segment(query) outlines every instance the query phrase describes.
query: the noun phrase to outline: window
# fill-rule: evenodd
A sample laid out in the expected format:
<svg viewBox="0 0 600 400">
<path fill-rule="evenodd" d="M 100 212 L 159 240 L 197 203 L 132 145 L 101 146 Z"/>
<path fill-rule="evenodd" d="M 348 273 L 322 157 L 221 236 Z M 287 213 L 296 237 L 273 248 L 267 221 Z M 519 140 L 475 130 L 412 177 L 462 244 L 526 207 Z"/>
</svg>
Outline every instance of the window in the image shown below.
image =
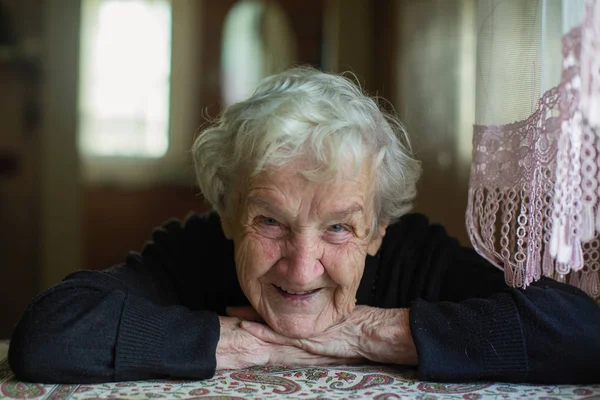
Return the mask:
<svg viewBox="0 0 600 400">
<path fill-rule="evenodd" d="M 244 0 L 235 4 L 227 15 L 223 29 L 222 55 L 221 64 L 222 68 L 221 79 L 222 92 L 225 106 L 244 100 L 252 94 L 260 80 L 267 76 L 274 74 L 293 64 L 296 60 L 296 41 L 295 36 L 284 10 L 275 2 L 267 2 L 252 0 Z"/>
<path fill-rule="evenodd" d="M 83 158 L 113 157 L 142 158 L 159 158 L 165 155 L 169 147 L 169 111 L 171 60 L 171 0 L 82 0 L 82 7 L 79 102 L 79 149 Z"/>
</svg>

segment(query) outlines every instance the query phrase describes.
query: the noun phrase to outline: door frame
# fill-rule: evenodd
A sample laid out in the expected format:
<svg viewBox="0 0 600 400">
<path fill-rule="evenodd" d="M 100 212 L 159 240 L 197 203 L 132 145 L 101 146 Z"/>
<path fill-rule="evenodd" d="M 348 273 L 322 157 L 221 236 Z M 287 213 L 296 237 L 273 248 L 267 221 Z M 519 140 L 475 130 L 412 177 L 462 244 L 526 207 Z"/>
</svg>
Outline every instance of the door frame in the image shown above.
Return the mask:
<svg viewBox="0 0 600 400">
<path fill-rule="evenodd" d="M 43 119 L 40 142 L 41 146 L 40 197 L 40 291 L 57 283 L 69 273 L 80 268 L 81 259 L 79 161 L 77 146 L 77 93 L 79 70 L 79 52 L 80 0 L 43 1 L 43 52 L 42 56 L 43 74 L 42 105 Z"/>
</svg>

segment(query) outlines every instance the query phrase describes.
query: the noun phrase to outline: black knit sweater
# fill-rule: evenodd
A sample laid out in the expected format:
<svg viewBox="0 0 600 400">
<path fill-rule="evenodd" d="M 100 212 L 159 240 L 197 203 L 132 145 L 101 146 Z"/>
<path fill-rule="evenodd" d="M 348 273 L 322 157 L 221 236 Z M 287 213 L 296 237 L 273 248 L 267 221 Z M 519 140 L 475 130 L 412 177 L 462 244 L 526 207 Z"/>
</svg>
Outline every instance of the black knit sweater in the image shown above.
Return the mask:
<svg viewBox="0 0 600 400">
<path fill-rule="evenodd" d="M 183 224 L 173 220 L 156 231 L 141 253 L 130 254 L 125 263 L 102 272 L 82 271 L 71 274 L 61 283 L 35 298 L 14 331 L 9 351 L 9 362 L 16 376 L 24 380 L 47 382 L 101 382 L 165 377 L 202 379 L 213 376 L 216 364 L 215 353 L 219 335 L 218 315 L 224 315 L 226 306 L 249 305 L 237 282 L 233 256 L 233 243 L 224 237 L 217 214 L 210 213 L 204 216 L 191 215 Z M 410 326 L 418 353 L 420 378 L 425 380 L 456 381 L 476 379 L 557 383 L 600 382 L 600 307 L 579 289 L 544 278 L 525 290 L 507 288 L 501 272 L 471 250 L 462 247 L 439 226 L 429 224 L 425 217 L 412 213 L 389 227 L 378 254 L 367 257 L 364 274 L 357 295 L 358 304 L 387 308 L 410 307 Z"/>
</svg>

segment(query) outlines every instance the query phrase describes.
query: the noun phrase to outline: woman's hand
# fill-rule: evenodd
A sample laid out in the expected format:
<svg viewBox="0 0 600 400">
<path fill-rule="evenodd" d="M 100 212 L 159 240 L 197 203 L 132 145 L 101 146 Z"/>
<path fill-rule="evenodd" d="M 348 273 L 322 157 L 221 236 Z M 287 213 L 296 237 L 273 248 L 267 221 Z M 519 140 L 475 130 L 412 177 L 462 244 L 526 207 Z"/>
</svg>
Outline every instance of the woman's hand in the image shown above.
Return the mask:
<svg viewBox="0 0 600 400">
<path fill-rule="evenodd" d="M 216 369 L 238 369 L 252 366 L 272 364 L 277 365 L 331 365 L 354 364 L 361 360 L 315 354 L 294 346 L 268 343 L 252 335 L 240 327 L 242 319 L 235 317 L 220 317 L 220 337 L 216 352 Z"/>
<path fill-rule="evenodd" d="M 358 306 L 345 320 L 331 327 L 322 333 L 313 337 L 305 339 L 288 338 L 275 332 L 267 326 L 261 323 L 245 321 L 240 324 L 242 328 L 262 341 L 274 344 L 292 346 L 299 348 L 316 355 L 354 359 L 364 358 L 375 362 L 414 365 L 418 364 L 417 351 L 409 328 L 409 309 L 385 309 L 363 306 Z"/>
</svg>

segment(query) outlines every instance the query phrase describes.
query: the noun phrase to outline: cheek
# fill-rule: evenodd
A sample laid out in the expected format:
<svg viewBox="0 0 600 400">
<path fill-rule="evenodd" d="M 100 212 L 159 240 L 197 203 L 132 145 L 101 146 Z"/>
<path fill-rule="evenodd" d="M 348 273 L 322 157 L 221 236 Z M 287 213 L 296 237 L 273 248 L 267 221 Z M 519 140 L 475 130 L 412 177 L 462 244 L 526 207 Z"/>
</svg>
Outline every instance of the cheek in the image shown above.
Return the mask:
<svg viewBox="0 0 600 400">
<path fill-rule="evenodd" d="M 323 262 L 328 274 L 332 280 L 344 289 L 357 288 L 363 273 L 366 254 L 365 249 L 361 245 L 354 243 L 348 243 L 340 246 L 332 246 L 326 249 L 324 253 Z"/>
<path fill-rule="evenodd" d="M 244 236 L 235 246 L 235 255 L 236 267 L 238 270 L 238 275 L 241 280 L 255 279 L 260 277 L 266 273 L 276 262 L 281 256 L 280 246 L 276 240 L 266 238 L 257 234 L 252 233 Z"/>
<path fill-rule="evenodd" d="M 261 254 L 262 259 L 268 262 L 273 262 L 277 261 L 280 257 L 281 251 L 281 247 L 279 243 L 273 239 L 261 238 L 259 241 L 261 246 L 257 246 Z"/>
</svg>

